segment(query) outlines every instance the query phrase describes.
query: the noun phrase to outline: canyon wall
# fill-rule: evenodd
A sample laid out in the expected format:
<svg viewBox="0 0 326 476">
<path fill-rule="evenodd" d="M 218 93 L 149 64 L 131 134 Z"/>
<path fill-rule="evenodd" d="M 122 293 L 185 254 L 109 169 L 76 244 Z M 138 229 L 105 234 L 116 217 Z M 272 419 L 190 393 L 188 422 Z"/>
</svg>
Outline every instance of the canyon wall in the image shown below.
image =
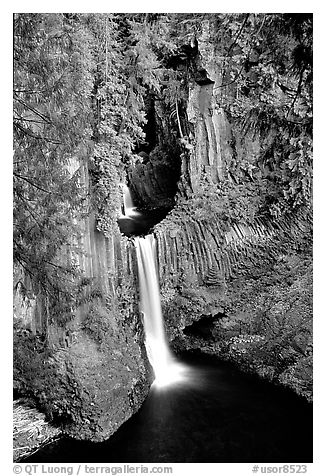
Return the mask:
<svg viewBox="0 0 326 476">
<path fill-rule="evenodd" d="M 87 284 L 83 288 L 84 300 L 77 309 L 72 310 L 69 321 L 58 323 L 49 312 L 46 300 L 42 293 L 36 294 L 29 279 L 20 268 L 16 268 L 14 280 L 14 323 L 16 331 L 14 335 L 14 389 L 17 394 L 33 397 L 44 412 L 58 424 L 62 424 L 65 432 L 79 439 L 103 440 L 107 438 L 139 408 L 147 394 L 152 378 L 144 344 L 144 336 L 138 310 L 137 274 L 134 247 L 130 240 L 122 236 L 117 226 L 111 236 L 106 237 L 96 229 L 96 223 L 93 214 L 84 221 L 82 238 L 72 240 L 71 248 L 62 251 L 62 260 L 78 262 Z"/>
<path fill-rule="evenodd" d="M 242 368 L 293 388 L 298 393 L 309 399 L 312 395 L 311 264 L 311 214 L 303 210 L 272 219 L 251 215 L 246 220 L 237 218 L 237 207 L 241 209 L 242 190 L 251 186 L 253 169 L 258 177 L 264 177 L 264 167 L 258 170 L 256 164 L 262 145 L 260 138 L 251 134 L 244 134 L 223 108 L 223 97 L 235 98 L 237 94 L 236 84 L 221 88 L 226 76 L 222 73 L 224 59 L 212 41 L 208 24 L 203 24 L 193 74 L 187 83 L 187 101 L 178 103 L 173 111 L 165 110 L 159 100 L 154 101 L 151 117 L 155 122 L 156 141 L 146 152 L 138 151 L 132 166 L 128 166 L 127 180 L 137 205 L 143 208 L 171 209 L 170 213 L 153 229 L 157 240 L 161 296 L 166 329 L 170 341 L 176 351 L 198 349 L 233 361 Z M 117 224 L 106 237 L 98 229 L 93 212 L 83 223 L 83 238 L 72 240 L 74 246 L 62 252 L 62 260 L 79 263 L 85 278 L 84 299 L 65 322 L 54 321 L 44 295 L 35 290 L 21 268 L 16 267 L 14 279 L 15 345 L 14 381 L 16 393 L 34 397 L 42 409 L 73 437 L 98 441 L 107 438 L 140 407 L 147 395 L 152 377 L 145 350 L 143 330 L 138 307 L 138 282 L 134 247 L 132 241 L 120 233 Z M 229 187 L 240 183 L 245 176 L 246 182 L 232 203 L 216 200 L 216 189 L 227 179 Z M 178 128 L 171 125 L 176 115 L 180 119 Z M 260 191 L 252 186 L 252 195 L 258 199 Z M 88 180 L 86 167 L 83 171 L 85 184 Z M 225 214 L 233 214 L 231 221 Z"/>
<path fill-rule="evenodd" d="M 251 217 L 228 220 L 223 216 L 223 205 L 233 212 L 229 202 L 216 203 L 214 187 L 227 178 L 229 185 L 246 180 L 250 187 L 253 171 L 260 180 L 267 173 L 263 166 L 259 171 L 256 164 L 263 145 L 258 135 L 244 134 L 238 126 L 230 121 L 222 107 L 222 83 L 226 80 L 222 73 L 223 60 L 209 40 L 208 30 L 204 26 L 202 35 L 198 40 L 199 55 L 196 62 L 197 76 L 189 85 L 187 116 L 192 131 L 184 142 L 187 146 L 182 156 L 182 172 L 178 187 L 181 192 L 174 208 L 162 222 L 155 227 L 155 235 L 158 241 L 159 268 L 163 311 L 170 340 L 176 351 L 196 348 L 234 362 L 244 370 L 256 373 L 277 383 L 288 386 L 307 399 L 312 400 L 312 270 L 311 251 L 312 219 L 310 211 L 305 209 L 277 217 Z M 235 98 L 237 93 L 235 84 L 223 88 L 223 94 Z"/>
</svg>

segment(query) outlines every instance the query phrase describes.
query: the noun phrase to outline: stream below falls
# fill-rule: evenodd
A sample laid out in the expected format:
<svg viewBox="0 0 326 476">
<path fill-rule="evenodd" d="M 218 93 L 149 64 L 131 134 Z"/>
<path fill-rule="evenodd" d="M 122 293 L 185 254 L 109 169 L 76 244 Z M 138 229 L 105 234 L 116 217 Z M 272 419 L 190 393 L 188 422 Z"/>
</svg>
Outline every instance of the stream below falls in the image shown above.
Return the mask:
<svg viewBox="0 0 326 476">
<path fill-rule="evenodd" d="M 24 460 L 24 462 L 79 463 L 166 463 L 237 463 L 253 462 L 306 463 L 312 462 L 312 405 L 286 389 L 275 386 L 258 378 L 241 373 L 230 364 L 222 362 L 211 356 L 188 353 L 178 358 L 186 368 L 185 379 L 167 387 L 159 388 L 152 387 L 149 395 L 141 408 L 135 415 L 122 425 L 110 439 L 101 443 L 94 443 L 74 440 L 66 437 L 49 444 Z"/>
</svg>

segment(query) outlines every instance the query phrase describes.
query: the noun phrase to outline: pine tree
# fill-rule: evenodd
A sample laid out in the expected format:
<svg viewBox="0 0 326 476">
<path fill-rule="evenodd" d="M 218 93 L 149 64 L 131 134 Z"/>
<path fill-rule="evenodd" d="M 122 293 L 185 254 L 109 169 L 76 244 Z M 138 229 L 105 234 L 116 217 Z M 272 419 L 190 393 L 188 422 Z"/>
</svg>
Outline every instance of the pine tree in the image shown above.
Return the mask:
<svg viewBox="0 0 326 476">
<path fill-rule="evenodd" d="M 76 224 L 85 210 L 86 191 L 79 180 L 79 168 L 86 160 L 91 145 L 90 139 L 92 72 L 94 66 L 91 53 L 91 38 L 81 22 L 62 14 L 17 14 L 14 20 L 14 200 L 14 262 L 23 267 L 25 273 L 31 278 L 35 292 L 41 291 L 55 306 L 59 303 L 70 308 L 75 299 L 74 292 L 78 270 L 74 263 L 68 263 L 61 259 L 58 251 L 72 245 L 71 237 L 79 232 Z"/>
</svg>

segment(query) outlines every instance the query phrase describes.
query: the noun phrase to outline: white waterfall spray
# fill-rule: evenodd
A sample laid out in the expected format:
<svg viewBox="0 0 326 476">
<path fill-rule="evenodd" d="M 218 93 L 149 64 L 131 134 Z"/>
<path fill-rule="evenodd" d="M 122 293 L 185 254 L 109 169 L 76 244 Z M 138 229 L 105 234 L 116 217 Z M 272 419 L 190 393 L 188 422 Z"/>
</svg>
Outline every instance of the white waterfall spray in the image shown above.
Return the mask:
<svg viewBox="0 0 326 476">
<path fill-rule="evenodd" d="M 167 344 L 163 323 L 158 279 L 156 263 L 156 243 L 153 235 L 149 235 L 144 238 L 135 238 L 140 288 L 140 307 L 144 319 L 145 341 L 148 357 L 154 371 L 155 377 L 154 386 L 161 387 L 183 380 L 185 367 L 176 361 Z"/>
<path fill-rule="evenodd" d="M 123 191 L 123 206 L 124 210 L 122 216 L 126 217 L 127 218 L 131 218 L 139 215 L 139 212 L 137 211 L 132 199 L 130 191 L 127 185 L 125 184 L 121 184 Z"/>
</svg>

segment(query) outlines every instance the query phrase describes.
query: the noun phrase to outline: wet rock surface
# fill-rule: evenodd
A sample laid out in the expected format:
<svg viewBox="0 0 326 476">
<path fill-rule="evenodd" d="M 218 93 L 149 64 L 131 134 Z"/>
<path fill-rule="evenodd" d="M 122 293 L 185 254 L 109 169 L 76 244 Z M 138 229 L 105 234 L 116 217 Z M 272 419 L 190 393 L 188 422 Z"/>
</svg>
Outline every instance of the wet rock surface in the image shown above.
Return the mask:
<svg viewBox="0 0 326 476">
<path fill-rule="evenodd" d="M 101 347 L 90 337 L 81 332 L 76 334 L 74 343 L 67 348 L 59 348 L 50 352 L 41 348 L 35 353 L 33 340 L 16 342 L 14 375 L 17 392 L 30 395 L 47 416 L 59 426 L 63 432 L 76 438 L 100 441 L 112 435 L 116 429 L 140 407 L 147 395 L 150 383 L 149 365 L 131 333 L 119 334 L 102 341 Z M 33 364 L 29 361 L 33 357 Z"/>
</svg>

